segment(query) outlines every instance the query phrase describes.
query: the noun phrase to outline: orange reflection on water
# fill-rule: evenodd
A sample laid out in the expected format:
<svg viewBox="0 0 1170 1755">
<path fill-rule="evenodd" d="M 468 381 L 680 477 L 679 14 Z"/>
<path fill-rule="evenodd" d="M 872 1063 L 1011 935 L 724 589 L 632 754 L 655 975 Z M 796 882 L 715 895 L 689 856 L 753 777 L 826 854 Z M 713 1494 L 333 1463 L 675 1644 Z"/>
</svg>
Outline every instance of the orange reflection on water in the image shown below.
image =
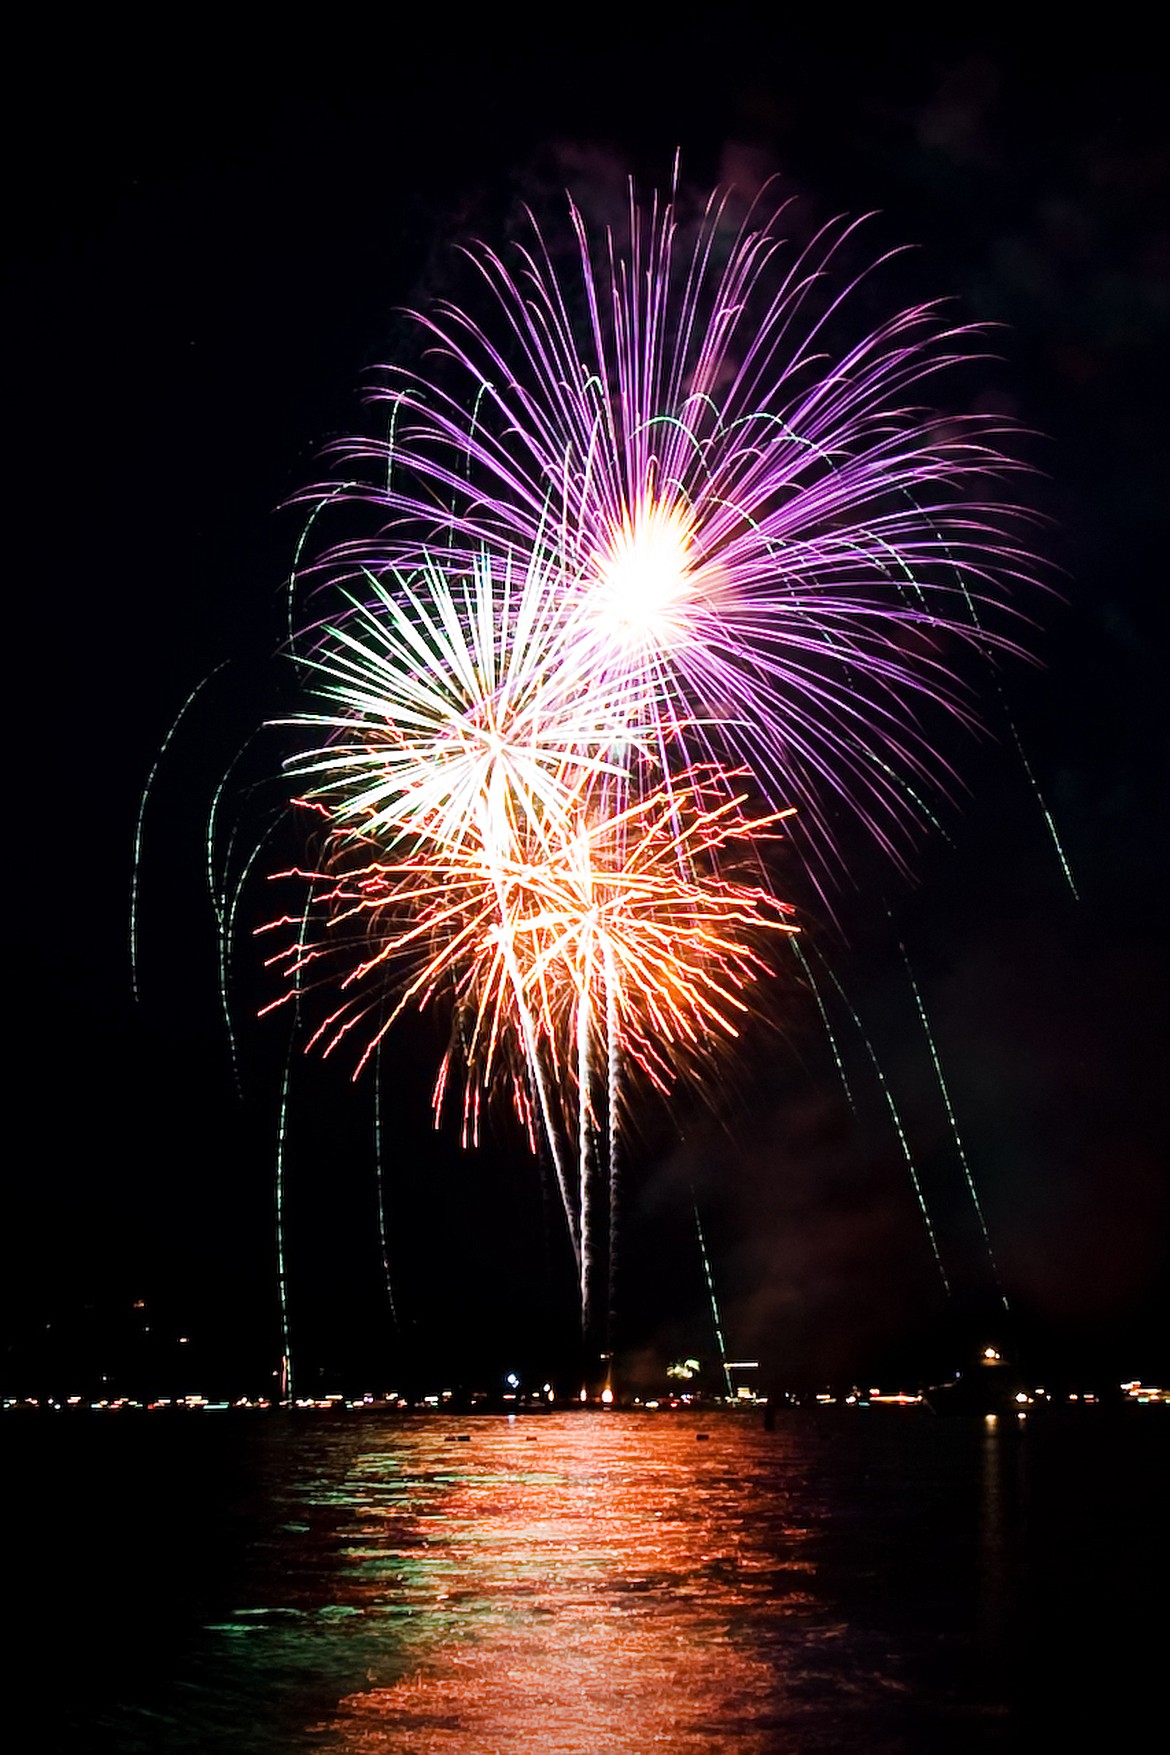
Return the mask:
<svg viewBox="0 0 1170 1755">
<path fill-rule="evenodd" d="M 412 1670 L 383 1684 L 372 1667 L 368 1687 L 343 1699 L 325 1732 L 328 1746 L 363 1755 L 394 1751 L 586 1755 L 619 1752 L 714 1750 L 726 1741 L 743 1751 L 774 1750 L 777 1724 L 787 1716 L 779 1690 L 800 1675 L 777 1665 L 765 1630 L 798 1616 L 811 1649 L 831 1634 L 810 1591 L 809 1528 L 787 1516 L 784 1441 L 731 1418 L 659 1417 L 609 1413 L 473 1422 L 456 1454 L 437 1437 L 427 1505 L 412 1553 L 428 1575 L 426 1592 L 413 1580 Z M 793 1455 L 794 1487 L 806 1499 L 805 1473 Z M 369 1560 L 375 1524 L 363 1526 L 362 1557 Z M 366 1455 L 363 1470 L 377 1468 L 377 1456 Z M 387 1540 L 402 1542 L 401 1522 Z"/>
</svg>

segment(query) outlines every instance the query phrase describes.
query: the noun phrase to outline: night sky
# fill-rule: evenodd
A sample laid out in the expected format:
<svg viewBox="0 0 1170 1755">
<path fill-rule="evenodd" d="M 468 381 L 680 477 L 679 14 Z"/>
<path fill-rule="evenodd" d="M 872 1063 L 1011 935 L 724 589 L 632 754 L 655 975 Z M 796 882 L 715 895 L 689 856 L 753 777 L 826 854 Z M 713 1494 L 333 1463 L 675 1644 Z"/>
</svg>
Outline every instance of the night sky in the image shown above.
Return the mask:
<svg viewBox="0 0 1170 1755">
<path fill-rule="evenodd" d="M 903 1114 L 954 1290 L 945 1298 L 864 1042 L 831 989 L 826 995 L 858 1111 L 849 1110 L 815 1006 L 784 959 L 759 1026 L 713 1074 L 710 1097 L 645 1104 L 623 1162 L 618 1341 L 630 1371 L 651 1379 L 669 1356 L 714 1351 L 694 1227 L 698 1203 L 732 1355 L 758 1357 L 775 1385 L 941 1371 L 987 1334 L 1055 1380 L 1167 1373 L 1166 887 L 1165 362 L 1170 279 L 1164 94 L 1139 45 L 1065 44 L 1033 53 L 991 34 L 840 43 L 733 31 L 722 44 L 626 38 L 619 53 L 594 25 L 582 42 L 450 44 L 417 36 L 306 43 L 289 74 L 224 42 L 80 41 L 19 57 L 5 158 L 5 334 L 10 344 L 8 500 L 12 896 L 8 911 L 13 1083 L 5 1187 L 4 1392 L 154 1388 L 267 1388 L 279 1352 L 271 1196 L 286 1022 L 253 1015 L 275 989 L 250 930 L 273 909 L 266 875 L 291 855 L 278 829 L 244 897 L 231 971 L 238 1069 L 219 1007 L 216 938 L 202 851 L 213 789 L 245 739 L 223 831 L 255 840 L 280 796 L 281 733 L 256 729 L 296 707 L 295 676 L 276 656 L 299 515 L 284 502 L 327 472 L 326 445 L 373 422 L 362 388 L 403 343 L 402 304 L 422 305 L 451 286 L 453 241 L 509 236 L 524 199 L 552 214 L 563 186 L 602 211 L 628 176 L 663 187 L 677 146 L 687 190 L 776 175 L 800 226 L 868 212 L 867 252 L 914 245 L 882 274 L 874 317 L 918 299 L 953 295 L 958 318 L 995 325 L 990 356 L 955 379 L 954 397 L 1016 418 L 1053 593 L 1024 601 L 1036 664 L 967 672 L 986 727 L 980 739 L 950 727 L 946 752 L 962 780 L 905 878 L 861 850 L 831 920 L 801 916 L 857 1012 Z M 430 1128 L 429 1096 L 444 1029 L 427 1018 L 401 1029 L 385 1058 L 391 1318 L 379 1259 L 370 1088 L 298 1056 L 293 1065 L 287 1158 L 290 1319 L 302 1383 L 356 1388 L 551 1370 L 573 1356 L 572 1275 L 561 1223 L 504 1103 L 477 1152 Z M 926 1005 L 1012 1315 L 1004 1318 L 918 1018 L 902 945 Z M 136 819 L 145 781 L 186 695 L 219 665 L 163 755 L 147 806 L 140 873 L 140 1002 L 132 999 L 128 928 Z M 1080 899 L 1070 893 L 1014 739 L 1013 726 L 1069 856 Z"/>
</svg>

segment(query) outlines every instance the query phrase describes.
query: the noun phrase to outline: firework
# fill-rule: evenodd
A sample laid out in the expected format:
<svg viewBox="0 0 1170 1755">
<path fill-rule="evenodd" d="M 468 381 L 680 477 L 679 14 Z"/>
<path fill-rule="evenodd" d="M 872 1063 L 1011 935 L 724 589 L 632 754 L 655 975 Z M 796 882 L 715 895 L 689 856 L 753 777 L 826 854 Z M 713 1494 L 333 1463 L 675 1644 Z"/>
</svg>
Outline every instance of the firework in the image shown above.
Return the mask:
<svg viewBox="0 0 1170 1755">
<path fill-rule="evenodd" d="M 559 261 L 536 224 L 509 262 L 481 244 L 468 252 L 481 277 L 481 317 L 449 305 L 422 317 L 434 374 L 388 373 L 389 436 L 346 446 L 350 462 L 378 465 L 376 484 L 340 483 L 317 495 L 320 514 L 362 502 L 377 515 L 374 534 L 329 545 L 305 575 L 332 603 L 297 642 L 319 706 L 296 721 L 308 746 L 289 765 L 322 829 L 307 911 L 279 922 L 288 942 L 275 957 L 297 992 L 321 984 L 335 995 L 313 1037 L 328 1053 L 353 1040 L 359 1071 L 406 1009 L 443 1004 L 453 1023 L 435 1087 L 436 1119 L 451 1083 L 462 1083 L 464 1137 L 475 1137 L 485 1095 L 505 1081 L 535 1151 L 543 1140 L 554 1166 L 589 1314 L 596 1165 L 613 1170 L 629 1083 L 702 1082 L 714 1047 L 735 1037 L 789 910 L 774 899 L 761 842 L 799 804 L 806 862 L 820 885 L 843 854 L 832 824 L 845 805 L 896 858 L 944 767 L 919 723 L 925 706 L 969 718 L 950 660 L 958 648 L 1010 649 L 1009 587 L 1034 571 L 991 484 L 1008 468 L 994 423 L 972 417 L 944 423 L 918 406 L 925 386 L 972 351 L 971 332 L 946 328 L 936 307 L 913 307 L 850 343 L 836 340 L 857 282 L 832 289 L 850 226 L 827 227 L 805 250 L 789 249 L 777 214 L 731 221 L 729 197 L 716 197 L 689 228 L 670 203 L 630 208 L 628 235 L 597 246 L 571 203 L 573 246 Z"/>
</svg>

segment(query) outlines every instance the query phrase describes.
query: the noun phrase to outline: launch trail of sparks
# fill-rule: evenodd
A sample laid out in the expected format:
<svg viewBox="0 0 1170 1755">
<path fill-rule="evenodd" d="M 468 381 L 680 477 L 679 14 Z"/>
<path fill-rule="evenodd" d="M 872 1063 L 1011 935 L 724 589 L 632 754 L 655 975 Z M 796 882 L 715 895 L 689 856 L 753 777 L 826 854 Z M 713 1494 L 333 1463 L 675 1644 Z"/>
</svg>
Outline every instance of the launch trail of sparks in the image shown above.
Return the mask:
<svg viewBox="0 0 1170 1755">
<path fill-rule="evenodd" d="M 977 349 L 975 335 L 921 304 L 843 339 L 862 276 L 840 276 L 856 227 L 837 221 L 794 248 L 777 213 L 718 193 L 695 218 L 674 198 L 640 205 L 632 191 L 626 228 L 595 238 L 571 201 L 566 249 L 535 223 L 508 260 L 483 243 L 466 250 L 479 285 L 474 312 L 450 302 L 417 317 L 429 371 L 386 370 L 387 436 L 344 444 L 345 480 L 307 493 L 314 530 L 344 517 L 348 530 L 308 561 L 299 547 L 289 608 L 297 661 L 317 704 L 294 721 L 307 745 L 288 765 L 317 829 L 317 855 L 296 877 L 311 886 L 312 930 L 291 914 L 271 926 L 294 940 L 272 958 L 298 993 L 321 984 L 336 996 L 311 1037 L 330 1054 L 352 1039 L 361 1069 L 405 1010 L 443 1004 L 452 1021 L 433 1106 L 461 1081 L 464 1138 L 475 1138 L 484 1101 L 504 1082 L 534 1150 L 543 1142 L 556 1175 L 589 1323 L 600 1174 L 610 1185 L 610 1277 L 618 1138 L 637 1081 L 668 1091 L 683 1077 L 702 1084 L 712 1055 L 749 1017 L 776 932 L 792 933 L 791 910 L 773 895 L 770 842 L 797 809 L 786 843 L 826 902 L 847 869 L 850 818 L 899 864 L 951 773 L 927 729 L 936 718 L 975 722 L 954 660 L 1016 651 L 1014 590 L 1037 582 L 1019 510 L 996 497 L 995 481 L 1018 466 L 1001 451 L 1002 425 L 981 415 L 942 419 L 921 406 L 934 381 Z M 937 1247 L 896 1109 L 882 1080 L 936 1255 Z M 293 607 L 298 589 L 315 608 L 298 631 Z"/>
</svg>

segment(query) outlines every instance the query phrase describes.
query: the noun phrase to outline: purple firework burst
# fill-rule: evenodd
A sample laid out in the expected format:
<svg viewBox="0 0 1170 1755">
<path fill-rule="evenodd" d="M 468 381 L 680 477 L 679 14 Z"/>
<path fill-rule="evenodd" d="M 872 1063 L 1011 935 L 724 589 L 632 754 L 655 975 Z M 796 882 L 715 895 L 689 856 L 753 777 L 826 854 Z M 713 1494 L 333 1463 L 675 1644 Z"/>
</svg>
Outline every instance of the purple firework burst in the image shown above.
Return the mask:
<svg viewBox="0 0 1170 1755">
<path fill-rule="evenodd" d="M 914 305 L 851 341 L 839 342 L 861 277 L 841 278 L 842 247 L 856 227 L 838 221 L 801 249 L 789 244 L 779 212 L 754 207 L 735 223 L 727 194 L 713 196 L 697 224 L 684 228 L 673 202 L 630 203 L 628 234 L 596 242 L 572 202 L 570 247 L 557 256 L 536 222 L 508 260 L 481 243 L 467 251 L 483 280 L 476 314 L 449 304 L 416 318 L 428 334 L 430 375 L 393 368 L 378 395 L 391 405 L 387 438 L 347 443 L 347 458 L 378 465 L 376 484 L 330 489 L 331 498 L 365 499 L 379 514 L 375 534 L 331 549 L 321 564 L 332 577 L 379 579 L 435 567 L 446 576 L 556 579 L 560 614 L 548 622 L 555 666 L 588 699 L 605 700 L 607 719 L 627 723 L 661 772 L 678 746 L 727 769 L 748 766 L 772 804 L 799 806 L 806 857 L 824 880 L 841 856 L 833 825 L 845 807 L 898 860 L 931 786 L 946 786 L 949 772 L 919 720 L 929 702 L 971 722 L 952 660 L 957 643 L 984 653 L 1013 649 L 1011 590 L 1037 581 L 1016 508 L 997 497 L 996 480 L 1019 465 L 1003 452 L 1004 423 L 974 414 L 943 420 L 925 406 L 932 381 L 977 350 L 975 330 L 947 326 L 938 305 Z"/>
</svg>

